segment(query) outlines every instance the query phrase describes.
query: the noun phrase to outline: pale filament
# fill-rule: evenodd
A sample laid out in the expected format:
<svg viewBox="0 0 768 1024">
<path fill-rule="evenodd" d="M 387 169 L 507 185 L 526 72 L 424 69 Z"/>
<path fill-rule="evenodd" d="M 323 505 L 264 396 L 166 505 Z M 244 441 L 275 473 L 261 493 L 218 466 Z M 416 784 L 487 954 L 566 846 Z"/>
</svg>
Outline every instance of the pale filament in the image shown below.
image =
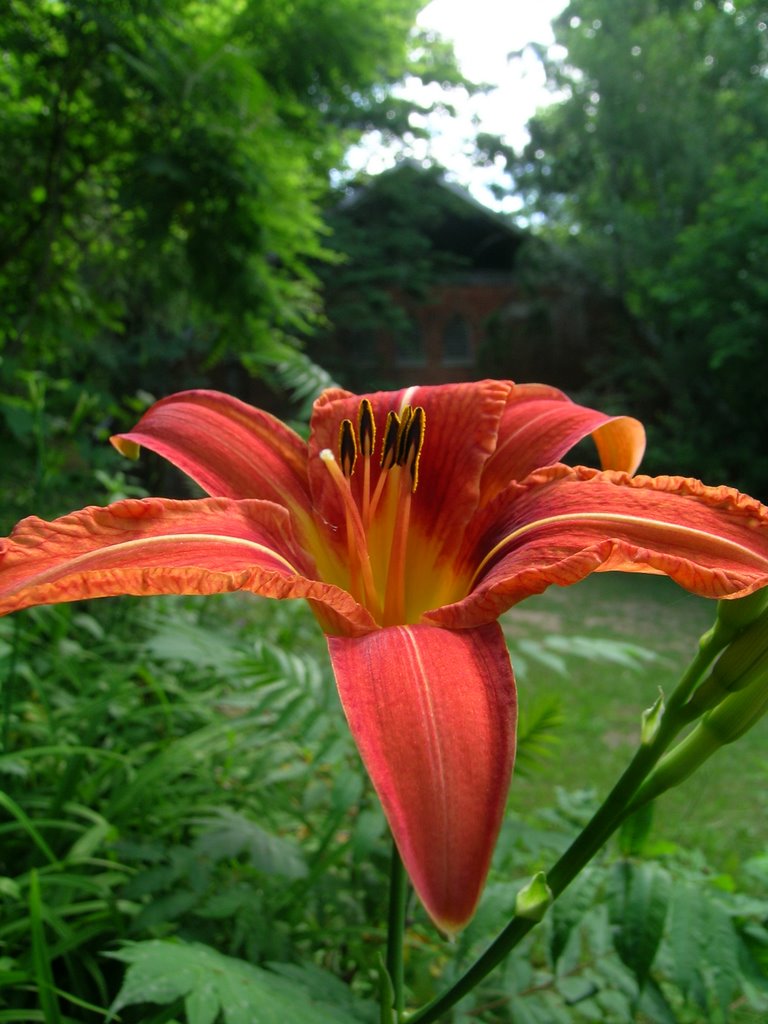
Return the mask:
<svg viewBox="0 0 768 1024">
<path fill-rule="evenodd" d="M 319 453 L 341 497 L 345 514 L 351 592 L 366 606 L 376 620 L 385 626 L 405 623 L 406 568 L 412 497 L 418 481 L 418 465 L 424 438 L 424 411 L 406 406 L 388 416 L 382 444 L 381 473 L 371 494 L 371 462 L 376 433 L 371 405 L 365 398 L 361 403 L 357 437 L 350 419 L 343 421 L 339 434 L 340 465 L 330 448 Z M 377 517 L 379 511 L 377 541 L 389 556 L 384 559 L 383 576 L 381 561 L 377 561 L 378 584 L 373 572 L 370 547 L 371 529 Z M 354 472 L 358 454 L 363 463 L 360 508 L 353 494 L 349 479 Z M 383 502 L 385 491 L 390 496 Z"/>
</svg>

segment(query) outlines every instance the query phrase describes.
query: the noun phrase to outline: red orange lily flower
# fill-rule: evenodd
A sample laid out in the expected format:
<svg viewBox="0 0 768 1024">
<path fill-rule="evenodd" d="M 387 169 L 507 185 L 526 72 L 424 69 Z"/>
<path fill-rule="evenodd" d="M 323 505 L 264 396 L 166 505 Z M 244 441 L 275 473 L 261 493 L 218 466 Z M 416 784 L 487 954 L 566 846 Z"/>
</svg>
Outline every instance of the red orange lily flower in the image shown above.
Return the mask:
<svg viewBox="0 0 768 1024">
<path fill-rule="evenodd" d="M 30 605 L 123 594 L 198 593 L 246 590 L 276 598 L 306 597 L 325 631 L 342 704 L 413 884 L 431 917 L 448 933 L 464 925 L 476 907 L 500 825 L 514 761 L 516 706 L 514 678 L 497 617 L 512 605 L 552 584 L 569 585 L 598 570 L 664 573 L 694 593 L 717 598 L 742 596 L 768 584 L 768 508 L 728 488 L 677 478 L 631 477 L 642 455 L 645 435 L 637 420 L 613 418 L 575 404 L 551 387 L 485 381 L 358 396 L 339 390 L 326 391 L 315 404 L 308 444 L 279 420 L 226 395 L 201 390 L 174 395 L 151 406 L 133 431 L 112 439 L 119 451 L 135 457 L 142 445 L 162 455 L 193 478 L 211 497 L 184 501 L 150 498 L 85 509 L 48 523 L 34 517 L 21 522 L 0 549 L 0 614 Z M 557 464 L 570 447 L 591 433 L 604 471 Z"/>
</svg>

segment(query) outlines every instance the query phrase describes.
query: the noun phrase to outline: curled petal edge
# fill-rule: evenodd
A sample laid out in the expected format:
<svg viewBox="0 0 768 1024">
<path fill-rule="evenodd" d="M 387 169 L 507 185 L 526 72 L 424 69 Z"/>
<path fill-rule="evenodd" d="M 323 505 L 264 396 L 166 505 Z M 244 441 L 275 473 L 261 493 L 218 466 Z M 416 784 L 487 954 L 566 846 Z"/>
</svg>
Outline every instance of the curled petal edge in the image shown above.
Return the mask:
<svg viewBox="0 0 768 1024">
<path fill-rule="evenodd" d="M 112 437 L 110 442 L 125 457 L 136 459 L 142 446 L 166 459 L 193 479 L 210 495 L 238 499 L 250 498 L 272 500 L 305 514 L 311 511 L 306 468 L 308 446 L 297 434 L 275 417 L 224 393 L 205 390 L 191 390 L 171 395 L 157 402 L 146 411 L 132 430 Z"/>
<path fill-rule="evenodd" d="M 49 522 L 33 517 L 21 522 L 9 537 L 0 543 L 0 615 L 30 606 L 121 595 L 210 594 L 242 590 L 273 598 L 307 598 L 324 628 L 348 635 L 362 635 L 376 626 L 369 614 L 345 590 L 311 577 L 312 566 L 293 541 L 290 515 L 281 506 L 258 500 L 235 501 L 217 498 L 186 501 L 159 499 L 128 500 L 103 508 L 93 506 Z"/>
<path fill-rule="evenodd" d="M 558 389 L 538 384 L 515 384 L 512 388 L 500 425 L 497 449 L 486 464 L 482 480 L 481 504 L 486 504 L 513 480 L 521 480 L 539 468 L 557 463 L 580 441 L 591 435 L 596 447 L 603 469 L 633 473 L 637 470 L 645 450 L 645 430 L 639 421 L 627 416 L 611 416 L 575 403 Z"/>
<path fill-rule="evenodd" d="M 451 628 L 467 628 L 495 618 L 516 603 L 553 585 L 567 586 L 598 570 L 663 574 L 697 595 L 719 599 L 746 596 L 768 584 L 768 507 L 729 487 L 708 487 L 696 480 L 674 477 L 638 477 L 577 467 L 553 466 L 533 474 L 524 483 L 511 485 L 477 516 L 467 538 L 463 559 L 475 562 L 477 579 L 464 599 L 427 612 L 423 620 Z"/>
</svg>

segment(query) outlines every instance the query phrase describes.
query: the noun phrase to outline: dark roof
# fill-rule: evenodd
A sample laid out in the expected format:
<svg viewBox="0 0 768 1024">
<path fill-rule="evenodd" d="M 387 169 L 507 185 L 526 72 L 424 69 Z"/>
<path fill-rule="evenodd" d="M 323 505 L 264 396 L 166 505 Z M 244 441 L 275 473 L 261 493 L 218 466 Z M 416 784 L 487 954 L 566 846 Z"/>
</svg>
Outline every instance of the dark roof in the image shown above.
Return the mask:
<svg viewBox="0 0 768 1024">
<path fill-rule="evenodd" d="M 422 165 L 412 160 L 403 160 L 394 167 L 353 186 L 338 206 L 338 212 L 362 224 L 385 227 L 398 221 L 412 225 L 428 238 L 434 249 L 460 258 L 469 263 L 474 270 L 489 271 L 508 271 L 512 269 L 518 249 L 526 237 L 525 232 L 505 217 L 485 207 L 460 186 L 445 180 L 443 168 Z"/>
</svg>

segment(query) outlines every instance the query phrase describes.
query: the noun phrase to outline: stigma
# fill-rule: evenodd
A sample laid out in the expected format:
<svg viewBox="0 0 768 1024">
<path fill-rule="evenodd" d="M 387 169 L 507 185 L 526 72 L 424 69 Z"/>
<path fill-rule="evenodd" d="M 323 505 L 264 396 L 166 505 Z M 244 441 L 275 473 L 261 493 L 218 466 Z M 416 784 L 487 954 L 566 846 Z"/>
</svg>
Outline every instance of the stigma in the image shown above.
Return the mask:
<svg viewBox="0 0 768 1024">
<path fill-rule="evenodd" d="M 342 500 L 345 517 L 349 590 L 381 625 L 404 624 L 407 620 L 407 568 L 411 502 L 419 483 L 419 464 L 426 433 L 426 416 L 423 408 L 405 405 L 398 411 L 390 410 L 379 433 L 371 401 L 364 398 L 360 403 L 356 423 L 346 417 L 339 425 L 337 452 L 325 448 L 320 455 Z"/>
</svg>

